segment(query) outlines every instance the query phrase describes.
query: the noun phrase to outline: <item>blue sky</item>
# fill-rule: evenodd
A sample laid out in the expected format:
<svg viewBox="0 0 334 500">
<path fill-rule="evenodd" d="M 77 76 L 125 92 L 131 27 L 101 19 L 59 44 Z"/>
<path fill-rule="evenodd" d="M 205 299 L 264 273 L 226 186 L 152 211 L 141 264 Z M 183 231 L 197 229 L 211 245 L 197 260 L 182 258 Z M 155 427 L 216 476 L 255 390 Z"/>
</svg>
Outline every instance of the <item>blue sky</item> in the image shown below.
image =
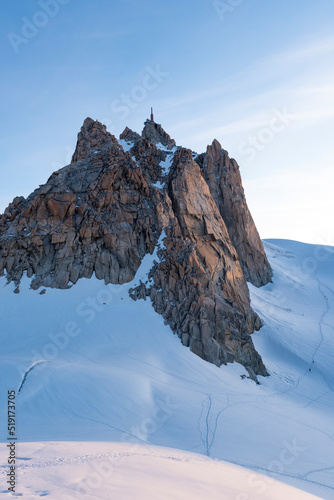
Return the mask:
<svg viewBox="0 0 334 500">
<path fill-rule="evenodd" d="M 68 163 L 76 141 L 76 136 L 86 116 L 103 121 L 117 137 L 127 125 L 140 132 L 152 104 L 155 110 L 155 118 L 178 143 L 201 153 L 215 137 L 239 163 L 248 202 L 262 238 L 289 238 L 309 242 L 334 245 L 333 213 L 334 53 L 334 2 L 327 0 L 190 0 L 175 1 L 147 0 L 14 0 L 3 7 L 0 24 L 1 76 L 1 158 L 0 212 L 17 194 L 26 196 L 47 179 L 51 172 Z"/>
</svg>

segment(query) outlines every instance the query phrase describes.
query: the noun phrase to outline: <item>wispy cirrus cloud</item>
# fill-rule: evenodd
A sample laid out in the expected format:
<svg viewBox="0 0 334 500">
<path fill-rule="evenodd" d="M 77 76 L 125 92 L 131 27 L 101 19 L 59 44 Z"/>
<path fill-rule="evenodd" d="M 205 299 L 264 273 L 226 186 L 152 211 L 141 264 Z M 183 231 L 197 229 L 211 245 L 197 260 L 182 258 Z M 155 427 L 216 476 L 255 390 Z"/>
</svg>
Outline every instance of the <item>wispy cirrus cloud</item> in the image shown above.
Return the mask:
<svg viewBox="0 0 334 500">
<path fill-rule="evenodd" d="M 319 40 L 315 40 L 306 44 L 306 45 L 296 47 L 286 50 L 286 49 L 277 54 L 270 58 L 273 64 L 287 62 L 295 63 L 299 62 L 303 62 L 323 55 L 327 55 L 334 52 L 334 37 L 332 37 Z"/>
<path fill-rule="evenodd" d="M 218 81 L 212 82 L 203 91 L 203 85 L 200 85 L 200 90 L 188 91 L 181 96 L 179 92 L 177 96 L 159 100 L 159 106 L 162 111 L 167 110 L 185 105 L 194 104 L 198 105 L 203 101 L 207 102 L 209 99 L 221 97 L 224 101 L 227 93 L 232 92 L 245 91 L 260 82 L 263 83 L 267 80 L 272 80 L 271 86 L 264 91 L 259 92 L 259 97 L 264 98 L 282 93 L 297 92 L 301 90 L 302 83 L 300 82 L 296 89 L 287 84 L 287 80 L 293 80 L 299 75 L 300 69 L 295 66 L 292 69 L 290 74 L 284 74 L 284 79 L 282 79 L 282 68 L 287 62 L 293 65 L 307 61 L 311 63 L 314 59 L 319 63 L 322 55 L 327 56 L 332 53 L 334 59 L 334 38 L 327 38 L 323 40 L 317 40 L 302 46 L 292 47 L 272 55 L 268 58 L 258 60 L 234 74 L 228 74 L 225 78 Z M 313 83 L 308 86 L 306 81 L 304 92 L 330 91 L 334 88 L 334 72 L 332 68 L 328 66 L 328 58 L 324 62 L 323 71 L 314 76 L 311 64 L 308 68 L 310 77 L 313 75 L 314 82 L 318 82 L 322 73 L 327 74 L 332 76 L 332 84 L 320 86 Z M 275 81 L 276 76 L 280 76 L 280 82 Z"/>
<path fill-rule="evenodd" d="M 159 101 L 158 106 L 173 112 L 193 105 L 194 109 L 191 117 L 184 121 L 180 120 L 177 125 L 172 125 L 172 132 L 183 136 L 194 144 L 198 142 L 201 147 L 214 137 L 218 138 L 235 135 L 247 135 L 262 127 L 267 127 L 274 110 L 285 110 L 294 116 L 293 128 L 304 128 L 317 126 L 319 122 L 332 119 L 334 115 L 334 65 L 328 64 L 332 56 L 334 61 L 334 38 L 328 38 L 285 49 L 269 58 L 256 61 L 254 64 L 223 80 L 212 88 L 211 84 L 207 90 L 194 91 L 176 99 L 174 110 L 172 99 Z M 297 63 L 302 63 L 302 71 Z"/>
</svg>

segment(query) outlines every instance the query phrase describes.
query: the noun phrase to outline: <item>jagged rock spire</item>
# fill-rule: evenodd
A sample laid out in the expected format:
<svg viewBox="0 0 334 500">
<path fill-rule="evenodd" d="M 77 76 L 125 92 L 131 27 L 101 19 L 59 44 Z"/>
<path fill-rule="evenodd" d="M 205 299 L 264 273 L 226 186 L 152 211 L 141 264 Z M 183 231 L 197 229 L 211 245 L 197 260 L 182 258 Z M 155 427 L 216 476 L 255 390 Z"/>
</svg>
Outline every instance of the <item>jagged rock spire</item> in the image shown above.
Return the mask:
<svg viewBox="0 0 334 500">
<path fill-rule="evenodd" d="M 160 124 L 155 123 L 155 122 L 150 120 L 146 120 L 144 126 L 142 133 L 142 137 L 146 139 L 154 144 L 161 144 L 171 150 L 176 144 L 174 140 L 167 134 Z"/>
<path fill-rule="evenodd" d="M 96 120 L 95 122 L 91 117 L 87 117 L 84 122 L 78 135 L 77 143 L 75 151 L 72 158 L 72 163 L 85 158 L 90 151 L 94 148 L 98 150 L 105 145 L 109 143 L 117 143 L 116 138 L 106 131 L 106 126 Z"/>
</svg>

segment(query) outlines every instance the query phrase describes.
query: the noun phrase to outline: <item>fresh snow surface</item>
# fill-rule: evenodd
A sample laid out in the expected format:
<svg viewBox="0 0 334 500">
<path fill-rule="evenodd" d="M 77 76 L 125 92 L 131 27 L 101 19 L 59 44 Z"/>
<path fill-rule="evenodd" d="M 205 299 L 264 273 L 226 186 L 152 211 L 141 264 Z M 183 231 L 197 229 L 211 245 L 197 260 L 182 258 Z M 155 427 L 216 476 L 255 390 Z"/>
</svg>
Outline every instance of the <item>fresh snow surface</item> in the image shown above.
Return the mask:
<svg viewBox="0 0 334 500">
<path fill-rule="evenodd" d="M 20 496 L 27 500 L 43 497 L 59 500 L 111 499 L 122 500 L 243 500 L 251 499 L 264 500 L 315 500 L 319 498 L 287 485 L 235 465 L 196 454 L 173 449 L 145 445 L 118 443 L 108 443 L 56 442 L 40 443 L 21 443 L 18 471 Z M 10 498 L 3 489 L 0 493 L 1 498 Z M 3 451 L 0 455 L 3 463 L 7 459 Z"/>
<path fill-rule="evenodd" d="M 21 388 L 17 398 L 18 455 L 21 459 L 18 474 L 18 491 L 23 491 L 25 499 L 48 494 L 50 498 L 60 498 L 57 490 L 62 484 L 66 493 L 86 477 L 104 455 L 128 453 L 119 441 L 138 444 L 140 458 L 131 454 L 98 492 L 87 498 L 147 499 L 172 498 L 228 498 L 239 500 L 282 498 L 309 498 L 295 492 L 283 493 L 285 486 L 272 482 L 271 477 L 327 500 L 334 499 L 334 396 L 334 331 L 334 248 L 287 241 L 270 240 L 264 244 L 274 271 L 273 282 L 260 289 L 250 286 L 252 305 L 264 321 L 264 327 L 252 337 L 271 375 L 259 378 L 260 385 L 240 376 L 248 374 L 240 364 L 217 367 L 202 360 L 184 347 L 147 300 L 132 301 L 127 290 L 145 280 L 156 256 L 146 256 L 133 282 L 125 285 L 105 285 L 95 278 L 80 281 L 69 290 L 47 289 L 44 295 L 29 289 L 29 279 L 23 279 L 19 294 L 13 294 L 14 284 L 5 286 L 6 278 L 0 278 L 1 350 L 1 423 L 7 420 L 6 390 Z M 138 496 L 129 493 L 133 476 L 133 484 L 140 484 Z M 208 457 L 244 467 L 243 471 L 217 461 L 209 461 Z M 6 425 L 1 425 L 1 441 L 7 441 Z M 157 450 L 150 445 L 166 447 L 175 450 Z M 254 472 L 263 474 L 267 477 L 258 481 Z M 35 496 L 27 497 L 28 485 Z M 168 455 L 169 459 L 157 459 L 157 455 Z M 5 477 L 8 468 L 2 466 L 1 473 Z M 170 483 L 174 494 L 166 495 Z M 5 445 L 1 445 L 2 456 L 6 455 Z M 190 457 L 186 452 L 201 454 Z M 175 457 L 184 457 L 181 463 Z"/>
<path fill-rule="evenodd" d="M 162 169 L 163 175 L 168 175 L 168 174 L 174 158 L 175 151 L 165 151 L 167 155 L 165 161 L 164 159 L 161 163 L 160 161 L 160 165 Z"/>
<path fill-rule="evenodd" d="M 130 141 L 128 142 L 123 139 L 119 139 L 118 142 L 123 148 L 124 152 L 128 152 L 133 147 L 134 143 Z"/>
<path fill-rule="evenodd" d="M 162 170 L 162 174 L 165 180 L 167 177 L 174 159 L 174 155 L 177 148 L 172 148 L 174 149 L 170 151 L 166 150 L 163 151 L 167 154 L 165 160 L 161 161 L 160 164 L 159 164 Z M 156 181 L 155 186 L 160 189 L 164 187 L 164 182 Z"/>
<path fill-rule="evenodd" d="M 174 146 L 170 149 L 168 149 L 168 146 L 166 146 L 161 143 L 157 143 L 156 146 L 159 149 L 165 152 L 170 152 L 175 153 L 178 148 L 178 146 Z"/>
</svg>

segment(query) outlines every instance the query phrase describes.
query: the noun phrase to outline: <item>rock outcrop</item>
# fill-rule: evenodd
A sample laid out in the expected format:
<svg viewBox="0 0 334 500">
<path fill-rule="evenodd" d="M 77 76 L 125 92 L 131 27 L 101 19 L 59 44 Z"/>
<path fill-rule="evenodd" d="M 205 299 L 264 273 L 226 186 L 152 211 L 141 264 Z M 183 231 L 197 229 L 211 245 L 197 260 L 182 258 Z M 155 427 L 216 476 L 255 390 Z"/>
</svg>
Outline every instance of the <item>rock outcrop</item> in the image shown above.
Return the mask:
<svg viewBox="0 0 334 500">
<path fill-rule="evenodd" d="M 164 246 L 159 251 L 159 260 L 151 270 L 149 284 L 140 284 L 130 295 L 135 299 L 150 299 L 156 311 L 163 316 L 171 328 L 194 353 L 217 365 L 235 361 L 242 363 L 253 377 L 267 374 L 261 358 L 254 348 L 250 334 L 261 326 L 260 320 L 251 308 L 246 279 L 258 286 L 270 281 L 271 270 L 245 200 L 238 166 L 215 141 L 204 154 L 195 157 L 190 150 L 178 147 L 160 125 L 148 120 L 141 135 L 126 128 L 118 141 L 97 121 L 87 118 L 80 132 L 71 164 L 52 174 L 45 185 L 39 187 L 27 198 L 15 198 L 0 218 L 0 275 L 6 274 L 8 281 L 14 281 L 18 287 L 24 272 L 31 278 L 31 288 L 48 287 L 67 288 L 83 277 L 89 278 L 94 274 L 107 283 L 122 284 L 133 279 L 144 255 L 153 252 L 162 234 Z"/>
<path fill-rule="evenodd" d="M 106 126 L 97 121 L 95 121 L 88 117 L 84 122 L 78 135 L 77 143 L 75 151 L 72 158 L 72 163 L 86 158 L 93 150 L 98 151 L 106 145 L 112 143 L 116 144 L 117 142 L 114 136 L 113 136 L 106 130 Z"/>
<path fill-rule="evenodd" d="M 211 193 L 224 220 L 232 243 L 236 249 L 246 279 L 256 286 L 261 286 L 269 282 L 272 276 L 272 272 L 265 254 L 264 248 L 246 202 L 238 164 L 234 159 L 230 159 L 227 151 L 223 150 L 218 141 L 214 140 L 211 146 L 207 146 L 207 151 L 197 159 L 202 168 L 204 177 L 208 183 Z"/>
<path fill-rule="evenodd" d="M 142 137 L 150 142 L 154 144 L 161 144 L 171 150 L 176 144 L 174 140 L 168 135 L 160 125 L 151 120 L 146 120 L 144 126 L 142 133 Z"/>
</svg>

